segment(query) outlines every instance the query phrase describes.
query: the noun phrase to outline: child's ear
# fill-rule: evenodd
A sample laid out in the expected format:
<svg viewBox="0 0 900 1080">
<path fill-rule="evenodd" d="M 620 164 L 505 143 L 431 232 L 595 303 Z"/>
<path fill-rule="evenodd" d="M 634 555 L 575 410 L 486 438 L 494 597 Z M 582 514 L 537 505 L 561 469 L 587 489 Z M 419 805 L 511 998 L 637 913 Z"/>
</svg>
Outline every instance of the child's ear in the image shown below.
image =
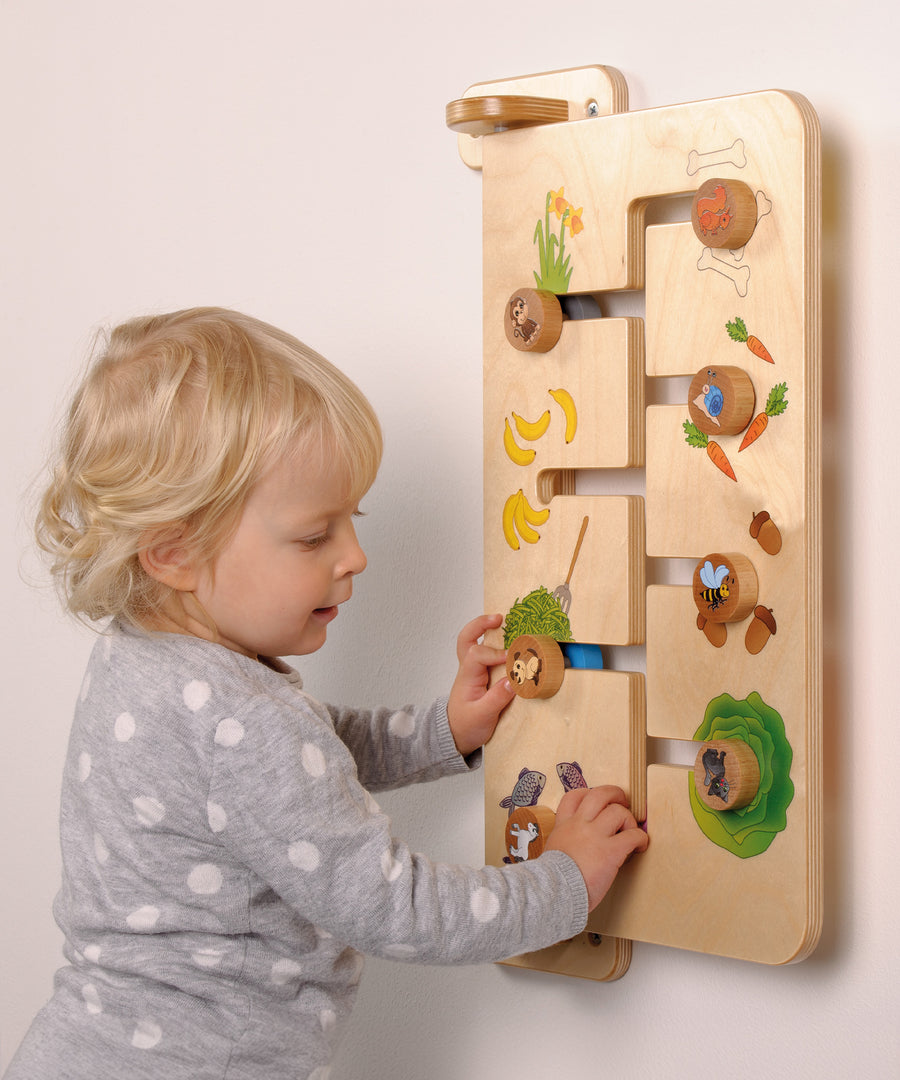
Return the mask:
<svg viewBox="0 0 900 1080">
<path fill-rule="evenodd" d="M 191 552 L 180 527 L 162 533 L 158 533 L 143 546 L 137 555 L 144 571 L 155 580 L 177 591 L 191 592 L 196 589 L 198 580 L 197 561 Z"/>
</svg>

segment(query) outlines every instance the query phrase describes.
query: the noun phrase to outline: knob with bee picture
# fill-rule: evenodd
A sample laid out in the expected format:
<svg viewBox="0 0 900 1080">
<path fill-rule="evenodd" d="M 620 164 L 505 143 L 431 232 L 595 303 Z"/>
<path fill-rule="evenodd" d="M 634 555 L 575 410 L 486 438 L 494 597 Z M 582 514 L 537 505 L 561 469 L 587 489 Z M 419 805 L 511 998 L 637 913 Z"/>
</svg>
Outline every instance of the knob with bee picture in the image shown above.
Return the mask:
<svg viewBox="0 0 900 1080">
<path fill-rule="evenodd" d="M 693 598 L 698 611 L 697 625 L 706 635 L 710 642 L 718 647 L 724 644 L 727 634 L 724 623 L 740 622 L 752 612 L 757 603 L 758 593 L 758 578 L 752 562 L 740 553 L 712 553 L 700 561 L 695 568 L 692 587 Z"/>
</svg>

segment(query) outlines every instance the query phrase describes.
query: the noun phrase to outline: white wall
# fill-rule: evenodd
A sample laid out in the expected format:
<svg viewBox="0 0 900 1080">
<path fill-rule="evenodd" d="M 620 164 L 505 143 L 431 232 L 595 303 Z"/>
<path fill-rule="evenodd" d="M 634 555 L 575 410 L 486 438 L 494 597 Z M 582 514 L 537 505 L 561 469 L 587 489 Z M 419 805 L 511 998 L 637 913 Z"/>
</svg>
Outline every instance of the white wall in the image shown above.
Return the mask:
<svg viewBox="0 0 900 1080">
<path fill-rule="evenodd" d="M 897 768 L 900 713 L 888 678 L 894 663 L 898 488 L 892 396 L 899 394 L 895 297 L 898 158 L 896 12 L 891 4 L 867 15 L 841 0 L 761 0 L 755 5 L 518 1 L 461 0 L 443 9 L 419 0 L 365 4 L 222 0 L 0 0 L 2 366 L 3 649 L 0 1057 L 4 1065 L 51 984 L 61 945 L 49 911 L 58 878 L 56 803 L 69 714 L 91 638 L 59 615 L 52 594 L 31 587 L 23 498 L 40 463 L 50 424 L 98 323 L 143 311 L 212 302 L 238 307 L 285 326 L 341 364 L 368 392 L 383 418 L 389 451 L 363 527 L 371 564 L 326 650 L 304 665 L 309 684 L 325 698 L 397 702 L 443 689 L 452 677 L 455 630 L 480 607 L 480 176 L 464 167 L 443 121 L 444 105 L 476 81 L 597 62 L 622 70 L 636 109 L 775 87 L 802 91 L 820 113 L 825 147 L 826 683 L 826 927 L 819 950 L 804 964 L 778 970 L 638 944 L 626 978 L 608 986 L 501 968 L 425 969 L 371 962 L 349 1038 L 334 1065 L 333 1080 L 477 1080 L 546 1076 L 889 1077 L 898 1071 Z M 480 781 L 477 777 L 395 795 L 389 803 L 397 831 L 436 858 L 478 863 L 482 855 Z"/>
</svg>

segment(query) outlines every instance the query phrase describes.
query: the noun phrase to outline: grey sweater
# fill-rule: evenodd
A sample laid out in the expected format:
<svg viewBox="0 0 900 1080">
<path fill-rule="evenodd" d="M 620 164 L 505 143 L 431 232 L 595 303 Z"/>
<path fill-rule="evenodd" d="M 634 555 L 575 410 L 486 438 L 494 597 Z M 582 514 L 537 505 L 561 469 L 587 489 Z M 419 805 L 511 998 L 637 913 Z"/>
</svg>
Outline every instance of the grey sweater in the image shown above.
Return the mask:
<svg viewBox="0 0 900 1080">
<path fill-rule="evenodd" d="M 272 1080 L 326 1077 L 336 1038 L 351 1008 L 366 953 L 410 962 L 455 964 L 492 961 L 551 944 L 583 930 L 587 915 L 586 889 L 575 863 L 558 851 L 526 863 L 481 869 L 435 864 L 398 841 L 370 792 L 468 770 L 455 748 L 443 700 L 423 709 L 357 711 L 323 706 L 303 692 L 299 676 L 278 660 L 270 667 L 214 644 L 179 635 L 146 635 L 117 624 L 97 640 L 77 705 L 63 781 L 61 812 L 63 883 L 53 911 L 65 936 L 67 965 L 56 974 L 54 996 L 33 1022 L 5 1080 L 181 1080 Z"/>
</svg>

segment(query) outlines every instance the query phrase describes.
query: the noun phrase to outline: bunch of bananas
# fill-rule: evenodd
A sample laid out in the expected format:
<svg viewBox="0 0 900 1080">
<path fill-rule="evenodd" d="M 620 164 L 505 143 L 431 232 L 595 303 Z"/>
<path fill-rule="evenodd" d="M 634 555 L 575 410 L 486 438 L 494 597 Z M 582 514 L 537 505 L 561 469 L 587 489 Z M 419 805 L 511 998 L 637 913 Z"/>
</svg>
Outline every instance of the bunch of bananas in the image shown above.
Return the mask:
<svg viewBox="0 0 900 1080">
<path fill-rule="evenodd" d="M 551 420 L 550 409 L 544 411 L 536 421 L 530 422 L 513 411 L 512 418 L 517 434 L 526 441 L 533 442 L 541 438 L 548 430 Z M 509 458 L 516 464 L 522 466 L 530 465 L 535 460 L 536 452 L 533 448 L 522 447 L 517 443 L 510 420 L 505 418 L 503 440 L 504 448 Z M 572 397 L 567 390 L 561 388 L 548 391 L 562 409 L 565 421 L 565 440 L 567 444 L 571 443 L 575 436 L 577 425 L 577 411 Z"/>
<path fill-rule="evenodd" d="M 521 488 L 507 499 L 504 506 L 502 518 L 504 537 L 512 550 L 518 550 L 520 546 L 519 537 L 527 543 L 535 543 L 541 538 L 535 527 L 545 524 L 550 515 L 550 510 L 546 507 L 536 511 L 531 505 Z"/>
</svg>

